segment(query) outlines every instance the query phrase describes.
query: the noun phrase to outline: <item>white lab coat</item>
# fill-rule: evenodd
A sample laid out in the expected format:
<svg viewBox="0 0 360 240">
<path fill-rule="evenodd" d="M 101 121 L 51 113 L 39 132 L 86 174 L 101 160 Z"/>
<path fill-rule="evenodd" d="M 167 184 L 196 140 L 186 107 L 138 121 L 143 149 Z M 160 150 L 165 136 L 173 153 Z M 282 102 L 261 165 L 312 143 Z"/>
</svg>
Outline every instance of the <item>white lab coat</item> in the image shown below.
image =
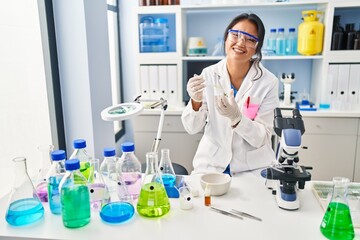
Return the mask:
<svg viewBox="0 0 360 240">
<path fill-rule="evenodd" d="M 230 80 L 226 66 L 226 58 L 217 63 L 204 69 L 201 74 L 205 79 L 206 86 L 204 92 L 203 103 L 199 111 L 194 111 L 190 100 L 182 115 L 182 122 L 184 127 L 189 134 L 195 134 L 204 129 L 204 134 L 200 142 L 196 153 L 193 160 L 194 173 L 217 172 L 223 172 L 229 163 L 232 174 L 244 171 L 261 168 L 267 166 L 275 159 L 275 154 L 271 145 L 271 138 L 273 130 L 274 109 L 279 106 L 278 91 L 278 79 L 260 64 L 263 73 L 260 79 L 255 80 L 259 74 L 253 64 L 243 81 L 235 99 L 242 113 L 243 113 L 243 107 L 248 97 L 260 101 L 260 105 L 256 117 L 253 121 L 243 114 L 241 121 L 236 128 L 232 128 L 230 119 L 219 114 L 215 105 L 215 95 L 219 88 L 214 88 L 215 82 L 219 82 L 225 93 L 229 93 L 231 88 Z"/>
</svg>

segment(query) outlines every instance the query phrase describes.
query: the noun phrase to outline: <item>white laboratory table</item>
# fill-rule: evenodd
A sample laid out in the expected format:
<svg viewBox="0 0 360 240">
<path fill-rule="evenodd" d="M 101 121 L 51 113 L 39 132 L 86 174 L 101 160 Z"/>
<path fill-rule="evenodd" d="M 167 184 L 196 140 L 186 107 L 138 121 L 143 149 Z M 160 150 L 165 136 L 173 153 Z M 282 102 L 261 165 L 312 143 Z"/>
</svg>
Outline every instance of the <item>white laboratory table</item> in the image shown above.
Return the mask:
<svg viewBox="0 0 360 240">
<path fill-rule="evenodd" d="M 313 239 L 325 239 L 320 232 L 319 227 L 324 213 L 310 189 L 311 182 L 306 182 L 306 188 L 300 193 L 301 207 L 298 211 L 288 211 L 280 209 L 277 205 L 274 197 L 264 184 L 265 180 L 256 172 L 245 172 L 233 177 L 230 189 L 226 195 L 216 197 L 212 196 L 212 206 L 226 210 L 235 209 L 247 212 L 263 219 L 262 222 L 245 218 L 241 220 L 223 215 L 212 211 L 204 205 L 203 192 L 200 186 L 199 176 L 190 176 L 186 179 L 193 187 L 199 189 L 200 196 L 194 199 L 194 208 L 190 210 L 180 210 L 179 199 L 171 199 L 171 209 L 168 214 L 160 218 L 154 219 L 144 218 L 135 213 L 134 217 L 127 222 L 116 225 L 110 225 L 102 222 L 98 214 L 92 214 L 91 222 L 84 227 L 76 229 L 68 229 L 63 226 L 61 216 L 51 215 L 47 204 L 45 204 L 45 215 L 42 220 L 32 225 L 24 227 L 13 227 L 7 224 L 4 217 L 7 209 L 7 196 L 3 196 L 0 200 L 0 239 L 72 239 L 81 240 L 104 239 L 108 240 L 115 239 L 165 239 L 177 240 L 190 239 L 275 239 L 280 240 Z M 356 229 L 356 239 L 360 239 L 360 230 Z"/>
</svg>

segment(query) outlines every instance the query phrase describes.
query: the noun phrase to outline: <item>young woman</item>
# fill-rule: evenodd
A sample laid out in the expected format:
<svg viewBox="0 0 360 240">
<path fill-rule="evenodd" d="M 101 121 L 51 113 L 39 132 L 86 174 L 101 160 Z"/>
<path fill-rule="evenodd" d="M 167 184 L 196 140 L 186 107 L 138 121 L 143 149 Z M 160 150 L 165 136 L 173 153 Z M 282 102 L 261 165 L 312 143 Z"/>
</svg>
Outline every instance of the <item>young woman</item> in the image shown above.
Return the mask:
<svg viewBox="0 0 360 240">
<path fill-rule="evenodd" d="M 217 172 L 225 172 L 230 174 L 264 167 L 270 164 L 275 157 L 271 144 L 271 138 L 273 126 L 273 111 L 279 105 L 278 94 L 278 79 L 261 64 L 262 55 L 261 50 L 264 41 L 265 29 L 261 20 L 256 14 L 241 14 L 233 19 L 225 30 L 224 39 L 226 58 L 215 64 L 204 69 L 200 75 L 190 78 L 187 85 L 187 92 L 191 98 L 182 115 L 182 122 L 188 134 L 194 134 L 204 129 L 204 134 L 200 142 L 193 161 L 194 173 Z"/>
</svg>

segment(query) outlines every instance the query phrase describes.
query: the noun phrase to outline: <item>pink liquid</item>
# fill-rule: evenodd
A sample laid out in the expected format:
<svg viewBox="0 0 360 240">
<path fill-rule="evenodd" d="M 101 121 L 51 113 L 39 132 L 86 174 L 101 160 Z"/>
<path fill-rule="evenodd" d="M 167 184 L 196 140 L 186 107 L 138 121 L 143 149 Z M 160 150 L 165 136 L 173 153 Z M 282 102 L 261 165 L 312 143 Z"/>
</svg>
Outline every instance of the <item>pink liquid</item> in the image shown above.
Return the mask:
<svg viewBox="0 0 360 240">
<path fill-rule="evenodd" d="M 48 202 L 48 197 L 47 182 L 41 182 L 41 183 L 37 185 L 36 190 L 36 192 L 41 202 Z"/>
<path fill-rule="evenodd" d="M 106 189 L 104 184 L 99 183 L 95 183 L 93 184 L 89 184 L 88 189 L 89 187 L 90 197 L 90 206 L 92 211 L 99 212 L 101 211 L 102 206 L 110 202 L 110 196 Z"/>
<path fill-rule="evenodd" d="M 133 199 L 137 199 L 140 193 L 141 187 L 141 181 L 142 177 L 141 173 L 128 173 L 124 172 L 126 173 L 122 173 L 123 179 L 127 187 L 129 195 L 131 195 Z"/>
</svg>

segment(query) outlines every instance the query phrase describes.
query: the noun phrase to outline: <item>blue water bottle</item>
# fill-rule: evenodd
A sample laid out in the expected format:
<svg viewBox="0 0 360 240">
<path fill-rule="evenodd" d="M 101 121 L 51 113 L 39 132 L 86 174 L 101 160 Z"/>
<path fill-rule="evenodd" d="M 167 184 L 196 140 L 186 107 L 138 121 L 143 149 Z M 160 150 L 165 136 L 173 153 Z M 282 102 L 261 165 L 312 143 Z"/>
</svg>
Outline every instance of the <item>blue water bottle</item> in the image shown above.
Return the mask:
<svg viewBox="0 0 360 240">
<path fill-rule="evenodd" d="M 271 28 L 270 31 L 269 38 L 268 36 L 267 43 L 267 49 L 272 52 L 269 54 L 272 55 L 276 54 L 276 39 L 277 35 L 276 34 L 276 30 L 275 28 Z"/>
<path fill-rule="evenodd" d="M 61 181 L 59 186 L 61 197 L 61 204 L 62 218 L 64 226 L 70 228 L 78 228 L 87 225 L 90 221 L 90 196 L 89 191 L 87 185 L 87 179 L 79 172 L 80 166 L 80 161 L 77 159 L 71 159 L 66 161 L 65 162 L 66 173 Z"/>
<path fill-rule="evenodd" d="M 286 55 L 296 55 L 297 53 L 297 37 L 295 33 L 295 28 L 289 28 L 289 33 L 286 39 Z"/>
<path fill-rule="evenodd" d="M 286 51 L 286 38 L 284 32 L 284 28 L 279 28 L 278 30 L 278 34 L 276 40 L 276 55 L 280 56 L 285 55 Z"/>
<path fill-rule="evenodd" d="M 51 152 L 52 164 L 50 167 L 49 171 L 46 176 L 48 180 L 48 191 L 49 203 L 50 211 L 54 214 L 58 215 L 61 214 L 61 207 L 60 198 L 59 185 L 66 172 L 65 167 L 65 165 L 66 155 L 64 150 L 59 150 Z"/>
</svg>

